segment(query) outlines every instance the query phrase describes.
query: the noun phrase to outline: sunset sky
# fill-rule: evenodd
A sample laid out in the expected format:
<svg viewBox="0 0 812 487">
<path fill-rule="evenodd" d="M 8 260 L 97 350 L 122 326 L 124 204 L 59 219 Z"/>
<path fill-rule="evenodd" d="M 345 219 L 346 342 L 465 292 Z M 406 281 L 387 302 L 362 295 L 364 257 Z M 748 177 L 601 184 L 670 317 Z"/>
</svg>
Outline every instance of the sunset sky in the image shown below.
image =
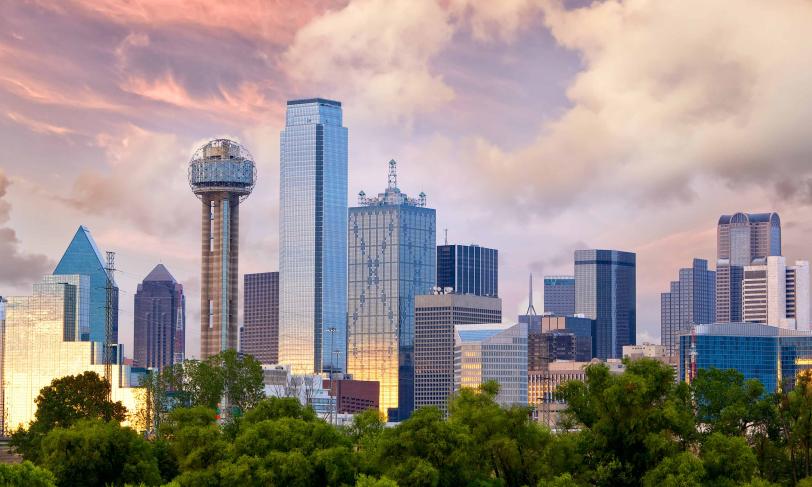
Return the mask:
<svg viewBox="0 0 812 487">
<path fill-rule="evenodd" d="M 500 290 L 506 322 L 527 306 L 527 274 L 571 274 L 573 250 L 592 246 L 637 252 L 638 342 L 659 340 L 659 294 L 695 256 L 715 261 L 715 225 L 720 213 L 779 211 L 783 224 L 784 254 L 790 259 L 812 259 L 812 3 L 807 0 L 634 0 L 624 1 L 482 0 L 221 1 L 97 0 L 32 1 L 10 0 L 0 6 L 0 295 L 31 294 L 31 284 L 52 270 L 80 223 L 88 226 L 102 250 L 116 250 L 121 292 L 121 341 L 132 351 L 132 305 L 136 286 L 156 263 L 164 263 L 185 287 L 187 296 L 187 353 L 199 354 L 199 203 L 188 187 L 185 168 L 193 149 L 212 137 L 235 137 L 254 154 L 258 168 L 257 189 L 241 206 L 240 272 L 277 271 L 279 140 L 286 99 L 318 96 L 342 101 L 349 136 L 349 186 L 351 206 L 362 189 L 371 195 L 384 189 L 389 158 L 399 161 L 399 188 L 412 195 L 425 190 L 429 206 L 437 210 L 439 242 L 446 227 L 451 243 L 475 243 L 500 250 Z M 541 285 L 536 288 L 536 308 L 541 308 Z"/>
</svg>

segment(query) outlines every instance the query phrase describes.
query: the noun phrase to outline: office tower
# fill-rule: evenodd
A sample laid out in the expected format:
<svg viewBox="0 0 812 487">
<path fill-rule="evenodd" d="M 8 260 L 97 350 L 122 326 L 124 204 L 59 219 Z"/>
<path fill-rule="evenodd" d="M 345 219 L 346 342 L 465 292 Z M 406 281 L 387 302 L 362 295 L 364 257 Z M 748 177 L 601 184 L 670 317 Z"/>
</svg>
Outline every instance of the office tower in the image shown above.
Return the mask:
<svg viewBox="0 0 812 487">
<path fill-rule="evenodd" d="M 436 211 L 426 207 L 425 194 L 421 193 L 418 199 L 410 198 L 397 187 L 396 161 L 390 161 L 388 188 L 376 197 L 367 198 L 363 191 L 359 195 L 359 206 L 349 209 L 349 293 L 348 370 L 355 379 L 380 381 L 380 407 L 393 422 L 407 419 L 413 409 L 414 391 L 414 331 L 415 296 L 431 293 L 436 277 Z"/>
<path fill-rule="evenodd" d="M 716 321 L 721 323 L 742 321 L 742 304 L 741 297 L 743 274 L 743 268 L 769 256 L 781 256 L 781 227 L 779 215 L 775 213 L 763 213 L 755 214 L 737 213 L 733 215 L 721 215 L 717 228 L 716 311 Z"/>
<path fill-rule="evenodd" d="M 185 298 L 182 285 L 178 283 L 163 264 L 157 264 L 138 287 L 134 299 L 134 365 L 137 367 L 161 369 L 183 361 L 185 356 Z"/>
<path fill-rule="evenodd" d="M 529 334 L 536 333 L 563 332 L 572 333 L 575 337 L 576 355 L 574 360 L 587 362 L 594 358 L 595 320 L 578 316 L 562 316 L 549 314 L 535 316 L 523 315 L 519 315 L 519 322 L 527 324 Z"/>
<path fill-rule="evenodd" d="M 711 325 L 696 325 L 694 334 L 687 332 L 679 337 L 679 378 L 690 383 L 696 376 L 697 370 L 710 368 L 725 369 L 735 369 L 744 375 L 745 380 L 754 378 L 760 380 L 768 394 L 776 391 L 779 386 L 785 391 L 792 389 L 798 376 L 809 371 L 812 363 L 812 334 L 808 331 L 794 330 L 756 323 L 728 323 Z"/>
<path fill-rule="evenodd" d="M 808 261 L 796 261 L 795 265 L 786 267 L 786 319 L 795 321 L 795 329 L 800 330 L 810 330 L 810 269 Z"/>
<path fill-rule="evenodd" d="M 508 406 L 516 404 L 525 406 L 528 402 L 528 341 L 527 324 L 517 324 L 512 326 L 496 324 L 455 325 L 454 386 L 456 392 L 464 387 L 475 388 L 492 379 L 500 384 L 500 391 L 495 400 L 501 405 Z"/>
<path fill-rule="evenodd" d="M 680 333 L 690 329 L 693 324 L 710 324 L 715 322 L 716 298 L 715 294 L 716 284 L 715 271 L 709 271 L 707 261 L 702 259 L 693 259 L 692 268 L 683 268 L 679 270 L 679 279 L 670 283 L 670 291 L 661 294 L 661 341 L 665 348 L 668 355 L 675 356 L 678 348 L 678 337 Z"/>
<path fill-rule="evenodd" d="M 88 341 L 76 336 L 76 330 L 89 328 L 92 310 L 84 304 L 92 299 L 92 279 L 83 275 L 45 276 L 41 282 L 34 284 L 32 296 L 12 297 L 6 298 L 5 322 L 2 330 L 2 384 L 3 409 L 0 415 L 4 420 L 3 428 L 6 434 L 22 425 L 26 427 L 33 418 L 36 410 L 35 401 L 41 390 L 55 379 L 88 371 L 96 372 L 99 376 L 104 377 L 105 366 L 103 362 L 103 341 Z M 121 401 L 131 411 L 136 411 L 136 397 L 130 387 L 130 368 L 119 363 L 112 364 L 112 401 Z"/>
<path fill-rule="evenodd" d="M 201 360 L 230 348 L 237 349 L 239 204 L 250 195 L 256 181 L 256 171 L 252 155 L 236 142 L 226 139 L 214 139 L 197 149 L 190 160 L 188 172 L 189 182 L 194 194 L 202 201 L 201 252 Z"/>
<path fill-rule="evenodd" d="M 452 293 L 436 293 L 438 294 L 416 296 L 415 301 L 414 378 L 414 407 L 435 406 L 447 412 L 447 402 L 454 389 L 454 325 L 465 324 L 500 323 L 502 319 L 501 310 L 501 298 L 478 296 L 469 294 L 463 295 Z"/>
<path fill-rule="evenodd" d="M 278 364 L 279 352 L 279 272 L 267 272 L 266 273 L 244 274 L 244 324 L 241 330 L 240 351 L 247 354 L 251 355 L 263 364 Z"/>
<path fill-rule="evenodd" d="M 324 371 L 346 371 L 347 271 L 347 196 L 348 160 L 347 129 L 343 127 L 341 103 L 319 98 L 287 101 L 286 125 L 280 136 L 280 203 L 279 258 L 280 267 L 279 330 L 279 363 L 291 365 L 294 374 L 320 373 Z"/>
<path fill-rule="evenodd" d="M 53 275 L 83 275 L 89 278 L 90 293 L 88 298 L 89 322 L 85 330 L 89 330 L 89 335 L 76 339 L 90 340 L 103 343 L 105 341 L 107 294 L 106 288 L 109 280 L 113 286 L 113 342 L 118 343 L 118 303 L 119 291 L 111 275 L 109 278 L 105 266 L 104 259 L 88 229 L 84 226 L 80 226 L 77 231 L 54 271 Z"/>
<path fill-rule="evenodd" d="M 558 315 L 567 316 L 575 314 L 575 278 L 572 276 L 545 276 L 543 293 L 544 297 L 544 312 Z"/>
<path fill-rule="evenodd" d="M 807 261 L 799 261 L 793 266 L 787 266 L 783 256 L 769 256 L 761 263 L 744 267 L 744 277 L 742 287 L 742 321 L 760 323 L 801 330 L 809 330 L 809 269 Z"/>
<path fill-rule="evenodd" d="M 595 348 L 592 353 L 599 359 L 622 358 L 622 345 L 636 344 L 636 257 L 634 253 L 612 250 L 596 250 L 576 250 L 575 255 L 576 313 L 596 321 L 594 340 Z"/>
<path fill-rule="evenodd" d="M 451 245 L 447 244 L 437 246 L 437 286 L 442 289 L 451 288 L 455 294 L 469 294 L 494 297 L 498 296 L 498 250 L 472 245 Z"/>
<path fill-rule="evenodd" d="M 369 409 L 378 409 L 380 392 L 379 389 L 379 383 L 375 381 L 364 381 L 342 378 L 332 380 L 328 379 L 323 379 L 323 387 L 329 391 L 329 395 L 335 399 L 335 406 L 337 414 L 355 414 L 363 412 Z"/>
</svg>

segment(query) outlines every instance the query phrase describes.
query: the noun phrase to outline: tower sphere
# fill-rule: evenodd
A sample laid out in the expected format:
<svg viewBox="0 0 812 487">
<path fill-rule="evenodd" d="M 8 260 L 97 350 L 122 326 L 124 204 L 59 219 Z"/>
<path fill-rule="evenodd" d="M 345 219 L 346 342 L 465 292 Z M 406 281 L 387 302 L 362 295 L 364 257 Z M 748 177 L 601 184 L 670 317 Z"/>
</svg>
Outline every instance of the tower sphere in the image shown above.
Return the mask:
<svg viewBox="0 0 812 487">
<path fill-rule="evenodd" d="M 204 193 L 217 192 L 227 192 L 238 195 L 242 202 L 253 190 L 256 180 L 256 168 L 251 153 L 238 143 L 228 139 L 213 139 L 196 150 L 189 163 L 188 170 L 188 178 L 191 189 L 200 198 Z"/>
</svg>

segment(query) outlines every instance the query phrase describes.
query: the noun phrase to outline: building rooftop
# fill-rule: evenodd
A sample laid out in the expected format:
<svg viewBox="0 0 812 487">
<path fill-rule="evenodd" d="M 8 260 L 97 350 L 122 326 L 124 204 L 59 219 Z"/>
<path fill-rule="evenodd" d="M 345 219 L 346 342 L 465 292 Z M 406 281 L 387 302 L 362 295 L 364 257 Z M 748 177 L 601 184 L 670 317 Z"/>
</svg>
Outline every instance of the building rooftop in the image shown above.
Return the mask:
<svg viewBox="0 0 812 487">
<path fill-rule="evenodd" d="M 695 328 L 696 335 L 717 336 L 739 336 L 762 337 L 797 336 L 800 337 L 812 337 L 812 332 L 808 331 L 796 330 L 757 323 L 723 323 L 696 325 Z M 691 336 L 691 330 L 687 330 L 679 334 L 682 336 Z"/>
<path fill-rule="evenodd" d="M 145 278 L 144 281 L 163 282 L 177 282 L 171 274 L 163 264 L 157 264 L 153 269 Z"/>
<path fill-rule="evenodd" d="M 312 98 L 291 100 L 287 101 L 287 106 L 305 104 L 317 103 L 339 107 L 342 107 L 341 102 L 318 97 L 316 98 Z"/>
</svg>

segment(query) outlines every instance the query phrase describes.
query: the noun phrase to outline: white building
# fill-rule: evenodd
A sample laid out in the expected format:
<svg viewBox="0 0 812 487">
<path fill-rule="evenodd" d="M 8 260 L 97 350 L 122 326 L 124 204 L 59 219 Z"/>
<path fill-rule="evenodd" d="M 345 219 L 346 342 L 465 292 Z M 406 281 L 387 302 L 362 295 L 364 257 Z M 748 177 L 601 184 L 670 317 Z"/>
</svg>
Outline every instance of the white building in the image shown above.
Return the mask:
<svg viewBox="0 0 812 487">
<path fill-rule="evenodd" d="M 506 406 L 514 404 L 526 405 L 528 401 L 527 346 L 527 324 L 521 323 L 513 326 L 497 324 L 455 325 L 454 374 L 454 387 L 456 392 L 463 387 L 475 388 L 490 380 L 494 380 L 500 384 L 500 391 L 496 399 L 498 403 Z"/>
<path fill-rule="evenodd" d="M 334 409 L 333 403 L 334 399 L 323 385 L 324 378 L 318 374 L 311 374 L 297 375 L 291 374 L 291 365 L 269 365 L 263 364 L 264 386 L 264 392 L 267 397 L 296 397 L 302 405 L 312 407 L 318 416 L 326 420 L 330 419 Z"/>
<path fill-rule="evenodd" d="M 742 321 L 766 324 L 776 324 L 783 328 L 808 330 L 810 322 L 809 265 L 808 261 L 799 261 L 793 266 L 787 266 L 784 256 L 769 256 L 760 263 L 744 267 L 744 277 L 742 287 Z"/>
</svg>

